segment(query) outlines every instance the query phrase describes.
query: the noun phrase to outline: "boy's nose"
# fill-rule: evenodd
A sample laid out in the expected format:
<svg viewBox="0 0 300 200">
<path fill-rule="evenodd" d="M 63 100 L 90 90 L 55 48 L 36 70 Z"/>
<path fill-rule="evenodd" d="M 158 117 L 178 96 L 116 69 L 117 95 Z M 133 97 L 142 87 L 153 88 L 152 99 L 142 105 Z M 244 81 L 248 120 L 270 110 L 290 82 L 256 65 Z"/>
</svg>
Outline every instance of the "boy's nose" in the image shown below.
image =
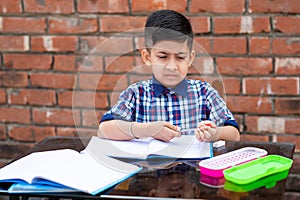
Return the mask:
<svg viewBox="0 0 300 200">
<path fill-rule="evenodd" d="M 177 64 L 175 60 L 172 59 L 170 60 L 169 61 L 167 64 L 166 68 L 170 70 L 177 70 Z"/>
</svg>

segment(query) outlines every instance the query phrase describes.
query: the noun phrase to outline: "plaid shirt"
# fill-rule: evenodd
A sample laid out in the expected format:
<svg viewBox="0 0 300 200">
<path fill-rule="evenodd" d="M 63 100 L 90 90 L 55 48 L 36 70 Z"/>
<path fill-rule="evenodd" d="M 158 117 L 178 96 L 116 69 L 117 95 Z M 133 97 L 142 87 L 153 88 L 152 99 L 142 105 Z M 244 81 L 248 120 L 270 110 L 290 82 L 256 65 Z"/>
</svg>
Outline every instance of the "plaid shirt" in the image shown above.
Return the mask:
<svg viewBox="0 0 300 200">
<path fill-rule="evenodd" d="M 199 122 L 205 120 L 214 121 L 218 126 L 227 125 L 231 125 L 237 128 L 239 128 L 232 114 L 227 107 L 225 103 L 218 93 L 209 83 L 198 80 L 193 80 L 185 79 L 174 88 L 168 89 L 162 85 L 154 78 L 145 81 L 141 81 L 131 85 L 124 91 L 122 92 L 116 105 L 115 105 L 102 117 L 101 122 L 106 120 L 119 119 L 129 121 L 143 122 L 166 121 L 183 129 L 187 129 L 196 128 Z"/>
</svg>

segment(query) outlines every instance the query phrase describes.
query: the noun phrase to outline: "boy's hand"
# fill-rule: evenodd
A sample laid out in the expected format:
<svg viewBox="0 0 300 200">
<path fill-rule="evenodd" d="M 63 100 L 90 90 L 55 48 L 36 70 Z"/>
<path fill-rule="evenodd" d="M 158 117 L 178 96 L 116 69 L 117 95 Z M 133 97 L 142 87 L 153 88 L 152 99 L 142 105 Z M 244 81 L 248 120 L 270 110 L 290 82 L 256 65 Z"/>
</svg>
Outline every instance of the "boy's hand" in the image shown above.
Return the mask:
<svg viewBox="0 0 300 200">
<path fill-rule="evenodd" d="M 167 122 L 164 122 L 161 121 L 157 122 L 153 122 L 151 125 L 154 129 L 151 131 L 156 130 L 152 136 L 155 139 L 160 140 L 165 142 L 169 141 L 175 137 L 180 137 L 181 135 L 181 133 L 179 131 L 179 127 L 173 125 Z"/>
<path fill-rule="evenodd" d="M 217 127 L 215 123 L 211 121 L 203 121 L 201 122 L 200 122 L 195 134 L 197 139 L 202 142 L 211 142 L 219 140 L 221 132 L 221 131 L 217 129 Z"/>
</svg>

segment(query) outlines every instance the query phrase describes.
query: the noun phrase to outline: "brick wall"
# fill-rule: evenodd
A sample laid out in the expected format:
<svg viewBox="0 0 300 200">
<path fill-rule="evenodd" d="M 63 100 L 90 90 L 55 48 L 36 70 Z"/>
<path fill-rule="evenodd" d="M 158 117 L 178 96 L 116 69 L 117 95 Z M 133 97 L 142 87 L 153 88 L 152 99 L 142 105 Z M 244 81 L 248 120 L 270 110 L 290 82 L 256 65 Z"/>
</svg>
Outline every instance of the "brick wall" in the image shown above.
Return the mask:
<svg viewBox="0 0 300 200">
<path fill-rule="evenodd" d="M 0 159 L 1 165 L 21 154 L 37 142 L 48 136 L 75 136 L 78 132 L 83 135 L 95 135 L 97 128 L 98 120 L 116 99 L 118 92 L 130 83 L 150 76 L 150 71 L 141 64 L 138 50 L 142 45 L 142 28 L 146 18 L 150 12 L 159 9 L 173 9 L 183 13 L 190 19 L 194 29 L 196 42 L 205 48 L 215 65 L 206 66 L 202 68 L 206 80 L 221 79 L 224 84 L 224 97 L 238 120 L 242 133 L 242 140 L 292 142 L 296 144 L 296 151 L 300 152 L 300 100 L 299 96 L 300 52 L 300 1 L 296 0 L 171 0 L 29 0 L 0 0 L 0 61 L 1 65 L 0 78 Z M 190 76 L 197 77 L 197 73 L 192 71 Z M 97 51 L 90 53 L 97 46 Z M 127 33 L 117 34 L 124 31 Z"/>
</svg>

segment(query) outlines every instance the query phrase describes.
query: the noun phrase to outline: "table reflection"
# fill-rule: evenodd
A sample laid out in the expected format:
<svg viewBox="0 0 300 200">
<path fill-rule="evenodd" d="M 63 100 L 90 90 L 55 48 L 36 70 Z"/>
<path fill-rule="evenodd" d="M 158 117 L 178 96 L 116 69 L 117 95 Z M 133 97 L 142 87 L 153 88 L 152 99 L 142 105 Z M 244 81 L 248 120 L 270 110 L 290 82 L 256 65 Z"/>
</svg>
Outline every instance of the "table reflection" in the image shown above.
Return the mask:
<svg viewBox="0 0 300 200">
<path fill-rule="evenodd" d="M 125 195 L 141 197 L 180 198 L 193 198 L 197 199 L 201 198 L 216 199 L 251 199 L 251 196 L 255 196 L 259 199 L 271 199 L 275 196 L 282 195 L 282 193 L 285 182 L 280 182 L 287 178 L 289 171 L 281 172 L 261 179 L 250 184 L 239 185 L 226 181 L 224 177 L 219 178 L 206 176 L 200 172 L 196 161 L 193 162 L 189 161 L 191 163 L 181 162 L 175 162 L 166 169 L 161 169 L 149 170 L 149 169 L 137 174 L 126 181 L 118 185 L 114 190 L 109 193 L 109 195 L 116 195 L 120 194 Z"/>
</svg>

